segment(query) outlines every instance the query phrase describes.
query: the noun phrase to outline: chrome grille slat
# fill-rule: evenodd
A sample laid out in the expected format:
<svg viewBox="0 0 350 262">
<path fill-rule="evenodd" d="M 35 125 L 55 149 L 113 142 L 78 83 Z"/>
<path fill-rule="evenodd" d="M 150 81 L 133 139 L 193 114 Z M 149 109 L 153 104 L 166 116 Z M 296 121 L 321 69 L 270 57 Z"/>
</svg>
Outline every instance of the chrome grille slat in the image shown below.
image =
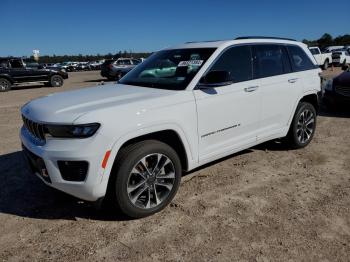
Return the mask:
<svg viewBox="0 0 350 262">
<path fill-rule="evenodd" d="M 43 124 L 37 123 L 29 119 L 22 115 L 23 122 L 24 126 L 33 137 L 41 141 L 45 141 L 45 137 L 44 126 Z"/>
</svg>

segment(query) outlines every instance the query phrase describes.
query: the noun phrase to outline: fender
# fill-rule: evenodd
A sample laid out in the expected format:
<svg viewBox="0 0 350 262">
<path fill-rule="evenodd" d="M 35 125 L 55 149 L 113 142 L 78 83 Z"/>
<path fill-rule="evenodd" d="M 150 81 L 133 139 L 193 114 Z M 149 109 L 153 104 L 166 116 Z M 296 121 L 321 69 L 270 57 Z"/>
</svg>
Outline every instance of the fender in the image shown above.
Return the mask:
<svg viewBox="0 0 350 262">
<path fill-rule="evenodd" d="M 107 186 L 110 175 L 114 162 L 119 151 L 123 144 L 132 139 L 144 135 L 166 130 L 170 130 L 176 132 L 183 144 L 185 149 L 188 165 L 189 170 L 194 168 L 198 164 L 197 159 L 194 155 L 194 153 L 197 149 L 191 148 L 191 145 L 188 140 L 187 137 L 182 129 L 178 124 L 172 123 L 162 123 L 162 124 L 145 127 L 141 129 L 136 130 L 132 132 L 126 133 L 118 138 L 112 145 L 110 149 L 111 151 L 107 164 L 105 168 L 101 179 L 101 183 Z"/>
<path fill-rule="evenodd" d="M 14 81 L 10 75 L 8 74 L 0 74 L 0 78 L 4 78 L 11 82 L 12 85 L 14 82 Z"/>
<path fill-rule="evenodd" d="M 296 100 L 296 103 L 295 103 L 292 111 L 288 121 L 288 130 L 290 126 L 292 121 L 295 114 L 296 109 L 298 105 L 302 98 L 308 95 L 314 95 L 318 96 L 317 92 L 319 91 L 316 90 L 307 90 L 309 91 L 304 91 L 302 95 Z"/>
</svg>

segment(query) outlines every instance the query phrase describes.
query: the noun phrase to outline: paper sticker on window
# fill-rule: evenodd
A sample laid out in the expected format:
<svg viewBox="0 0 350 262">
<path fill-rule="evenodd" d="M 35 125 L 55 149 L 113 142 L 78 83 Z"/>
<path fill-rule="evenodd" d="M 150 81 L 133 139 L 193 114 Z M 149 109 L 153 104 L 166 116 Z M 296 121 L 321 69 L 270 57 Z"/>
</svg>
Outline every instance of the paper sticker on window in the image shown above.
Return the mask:
<svg viewBox="0 0 350 262">
<path fill-rule="evenodd" d="M 193 66 L 201 66 L 203 62 L 203 60 L 190 60 L 186 61 L 180 61 L 178 65 L 178 67 Z"/>
</svg>

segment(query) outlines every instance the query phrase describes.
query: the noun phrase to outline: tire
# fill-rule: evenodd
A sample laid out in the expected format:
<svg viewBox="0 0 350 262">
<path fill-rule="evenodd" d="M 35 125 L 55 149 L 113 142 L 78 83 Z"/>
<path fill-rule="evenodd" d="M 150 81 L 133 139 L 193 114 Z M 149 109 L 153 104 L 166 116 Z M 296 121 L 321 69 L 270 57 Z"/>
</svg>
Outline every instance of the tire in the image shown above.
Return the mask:
<svg viewBox="0 0 350 262">
<path fill-rule="evenodd" d="M 324 69 L 322 70 L 326 70 L 329 66 L 329 62 L 328 59 L 326 59 L 322 67 Z"/>
<path fill-rule="evenodd" d="M 346 66 L 347 64 L 347 62 L 345 58 L 341 66 L 342 68 Z"/>
<path fill-rule="evenodd" d="M 290 147 L 294 149 L 297 149 L 305 147 L 310 143 L 314 135 L 316 128 L 316 118 L 317 114 L 315 108 L 312 104 L 305 102 L 300 102 L 298 105 L 294 116 L 287 136 L 287 140 Z"/>
<path fill-rule="evenodd" d="M 50 82 L 48 84 L 49 86 L 54 87 L 60 87 L 62 86 L 64 82 L 63 78 L 59 75 L 53 75 L 52 77 L 51 75 Z"/>
<path fill-rule="evenodd" d="M 119 210 L 127 216 L 133 218 L 140 218 L 148 216 L 158 212 L 165 208 L 173 199 L 179 187 L 182 173 L 182 169 L 180 160 L 175 150 L 166 144 L 155 140 L 146 140 L 132 145 L 125 148 L 119 153 L 116 162 L 117 166 L 111 175 L 111 186 L 109 187 L 112 191 L 112 200 L 116 205 Z"/>
<path fill-rule="evenodd" d="M 12 85 L 10 81 L 4 78 L 0 78 L 0 92 L 5 92 L 11 90 Z"/>
</svg>

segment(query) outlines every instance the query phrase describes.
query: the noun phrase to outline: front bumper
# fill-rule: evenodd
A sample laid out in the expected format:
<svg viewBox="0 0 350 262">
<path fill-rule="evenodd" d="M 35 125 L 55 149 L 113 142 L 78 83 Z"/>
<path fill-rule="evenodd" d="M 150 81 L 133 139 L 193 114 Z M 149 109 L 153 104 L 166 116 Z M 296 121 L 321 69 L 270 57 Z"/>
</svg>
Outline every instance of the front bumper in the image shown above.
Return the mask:
<svg viewBox="0 0 350 262">
<path fill-rule="evenodd" d="M 33 169 L 34 173 L 46 184 L 52 187 L 84 200 L 91 201 L 96 201 L 105 195 L 107 186 L 106 179 L 103 181 L 104 170 L 101 165 L 103 159 L 106 151 L 109 147 L 107 139 L 101 135 L 95 134 L 93 137 L 84 139 L 48 139 L 44 145 L 39 145 L 25 127 L 22 127 L 20 133 L 20 138 L 26 154 L 30 154 L 35 159 L 39 159 L 43 161 L 42 165 Z M 59 168 L 58 161 L 87 161 L 89 164 L 85 180 L 81 182 L 68 181 L 63 179 Z M 48 177 L 43 176 L 40 169 L 44 166 L 45 167 Z"/>
</svg>

